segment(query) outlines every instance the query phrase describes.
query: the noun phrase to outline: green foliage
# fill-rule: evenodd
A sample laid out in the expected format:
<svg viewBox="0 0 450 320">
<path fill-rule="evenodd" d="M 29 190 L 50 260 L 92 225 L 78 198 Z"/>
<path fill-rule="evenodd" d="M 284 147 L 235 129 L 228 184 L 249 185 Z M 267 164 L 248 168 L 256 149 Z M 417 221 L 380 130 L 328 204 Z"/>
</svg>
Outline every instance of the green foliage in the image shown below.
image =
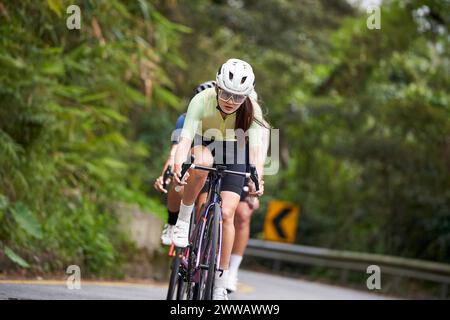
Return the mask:
<svg viewBox="0 0 450 320">
<path fill-rule="evenodd" d="M 28 263 L 19 256 L 13 251 L 10 248 L 6 247 L 5 250 L 5 255 L 9 258 L 15 263 L 24 268 L 28 268 L 30 267 Z"/>
<path fill-rule="evenodd" d="M 269 0 L 265 1 L 85 1 L 81 3 L 82 29 L 69 31 L 65 24 L 65 8 L 72 3 L 60 0 L 42 2 L 4 3 L 0 10 L 0 17 L 8 22 L 0 26 L 0 240 L 7 256 L 20 266 L 44 272 L 63 269 L 65 265 L 77 263 L 91 274 L 118 276 L 130 244 L 118 230 L 114 204 L 121 201 L 135 204 L 161 217 L 165 217 L 165 209 L 152 185 L 166 159 L 175 119 L 183 112 L 198 83 L 212 79 L 219 65 L 232 56 L 245 59 L 252 63 L 256 74 L 256 87 L 268 120 L 280 131 L 280 173 L 266 178 L 266 194 L 262 201 L 262 213 L 270 199 L 285 199 L 301 204 L 301 211 L 297 242 L 317 246 L 382 253 L 449 262 L 450 224 L 450 148 L 449 9 L 443 0 L 384 0 L 381 13 L 381 30 L 368 30 L 366 24 L 367 15 L 350 6 L 346 0 L 294 1 Z M 254 215 L 251 233 L 260 233 L 264 215 Z"/>
<path fill-rule="evenodd" d="M 81 5 L 82 30 L 67 30 L 65 23 L 65 8 L 72 3 L 60 0 L 43 3 L 2 4 L 2 18 L 9 20 L 0 26 L 0 195 L 0 241 L 25 257 L 34 271 L 62 270 L 66 264 L 79 263 L 88 273 L 104 275 L 119 275 L 128 242 L 119 232 L 114 210 L 114 203 L 121 201 L 136 203 L 162 217 L 164 210 L 161 204 L 147 195 L 150 185 L 147 179 L 160 169 L 147 166 L 145 160 L 162 157 L 159 150 L 141 141 L 137 125 L 143 115 L 157 116 L 159 109 L 179 107 L 179 99 L 168 89 L 173 85 L 161 62 L 167 60 L 167 65 L 183 66 L 183 61 L 177 53 L 179 35 L 190 30 L 168 20 L 154 9 L 150 2 L 86 1 Z M 23 268 L 26 264 L 9 248 L 6 255 Z"/>
<path fill-rule="evenodd" d="M 299 230 L 301 241 L 315 245 L 381 253 L 448 262 L 450 237 L 450 170 L 448 152 L 448 138 L 450 134 L 450 116 L 448 87 L 449 83 L 448 24 L 443 23 L 448 16 L 448 11 L 434 11 L 438 1 L 393 1 L 382 6 L 382 30 L 367 30 L 364 17 L 351 19 L 334 35 L 334 64 L 321 66 L 321 79 L 309 98 L 297 100 L 297 117 L 289 125 L 292 139 L 297 136 L 301 137 L 290 155 L 297 160 L 293 164 L 300 173 L 299 189 L 294 186 L 292 190 L 300 190 L 299 201 L 304 203 L 305 210 Z M 430 8 L 430 14 L 424 17 L 429 30 L 422 30 L 414 15 L 423 6 Z"/>
<path fill-rule="evenodd" d="M 38 239 L 42 239 L 42 233 L 39 224 L 34 216 L 26 206 L 21 202 L 16 202 L 11 208 L 11 212 L 13 216 L 19 227 L 23 229 L 30 235 Z"/>
</svg>

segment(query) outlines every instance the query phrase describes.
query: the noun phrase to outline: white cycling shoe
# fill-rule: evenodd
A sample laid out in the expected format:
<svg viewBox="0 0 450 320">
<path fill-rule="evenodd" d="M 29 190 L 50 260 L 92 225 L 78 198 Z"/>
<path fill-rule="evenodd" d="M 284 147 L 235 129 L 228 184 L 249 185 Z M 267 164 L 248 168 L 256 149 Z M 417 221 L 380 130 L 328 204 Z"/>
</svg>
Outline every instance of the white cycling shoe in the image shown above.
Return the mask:
<svg viewBox="0 0 450 320">
<path fill-rule="evenodd" d="M 172 240 L 174 245 L 178 247 L 184 248 L 188 246 L 189 242 L 188 240 L 189 232 L 189 222 L 185 222 L 185 221 L 178 219 L 178 220 L 174 228 Z"/>
<path fill-rule="evenodd" d="M 237 286 L 238 282 L 237 274 L 230 272 L 228 276 L 228 279 L 226 288 L 229 293 L 235 292 L 237 290 Z"/>
<path fill-rule="evenodd" d="M 227 289 L 220 287 L 215 287 L 213 290 L 213 295 L 212 300 L 229 300 L 228 295 Z"/>
<path fill-rule="evenodd" d="M 162 243 L 165 245 L 170 245 L 172 244 L 173 232 L 175 227 L 174 225 L 166 224 L 165 224 L 162 232 L 161 239 Z"/>
</svg>

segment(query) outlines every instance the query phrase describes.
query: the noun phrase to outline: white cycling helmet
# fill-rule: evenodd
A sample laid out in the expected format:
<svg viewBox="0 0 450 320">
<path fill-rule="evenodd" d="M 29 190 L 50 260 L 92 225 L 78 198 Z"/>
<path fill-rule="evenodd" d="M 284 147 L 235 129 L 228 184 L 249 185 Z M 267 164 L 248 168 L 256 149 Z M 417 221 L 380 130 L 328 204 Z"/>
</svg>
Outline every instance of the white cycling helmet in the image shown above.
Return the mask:
<svg viewBox="0 0 450 320">
<path fill-rule="evenodd" d="M 258 96 L 256 91 L 253 89 L 251 93 L 250 92 L 249 97 L 253 99 L 255 101 L 259 100 L 258 99 Z"/>
<path fill-rule="evenodd" d="M 230 59 L 222 65 L 219 69 L 216 75 L 216 81 L 218 86 L 223 89 L 231 93 L 241 95 L 249 95 L 254 88 L 255 76 L 253 72 L 252 67 L 246 62 L 242 60 L 238 59 Z"/>
</svg>

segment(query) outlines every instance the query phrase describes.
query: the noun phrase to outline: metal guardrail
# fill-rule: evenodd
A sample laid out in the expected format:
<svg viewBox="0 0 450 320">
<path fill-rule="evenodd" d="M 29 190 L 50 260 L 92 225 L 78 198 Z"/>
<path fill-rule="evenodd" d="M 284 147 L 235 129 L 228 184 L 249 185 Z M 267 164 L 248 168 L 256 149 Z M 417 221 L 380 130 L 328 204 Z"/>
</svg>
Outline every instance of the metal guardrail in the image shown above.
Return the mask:
<svg viewBox="0 0 450 320">
<path fill-rule="evenodd" d="M 369 265 L 376 265 L 380 267 L 382 274 L 387 274 L 395 276 L 399 279 L 404 277 L 429 281 L 441 284 L 441 297 L 445 299 L 448 295 L 448 286 L 450 283 L 450 264 L 445 264 L 413 259 L 374 254 L 335 250 L 301 245 L 294 245 L 282 243 L 266 241 L 250 238 L 245 254 L 251 256 L 269 259 L 273 260 L 273 265 L 274 269 L 279 269 L 281 261 L 294 263 L 342 269 L 341 280 L 345 281 L 349 270 L 364 272 L 365 273 Z"/>
</svg>

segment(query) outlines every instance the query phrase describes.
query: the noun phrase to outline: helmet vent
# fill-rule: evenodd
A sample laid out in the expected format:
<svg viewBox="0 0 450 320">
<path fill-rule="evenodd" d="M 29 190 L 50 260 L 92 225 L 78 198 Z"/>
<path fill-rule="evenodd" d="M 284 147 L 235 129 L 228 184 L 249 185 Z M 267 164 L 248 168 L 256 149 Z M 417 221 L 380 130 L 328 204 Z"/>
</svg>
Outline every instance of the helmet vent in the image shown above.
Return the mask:
<svg viewBox="0 0 450 320">
<path fill-rule="evenodd" d="M 229 77 L 230 81 L 232 81 L 234 76 L 232 72 L 229 72 Z"/>
<path fill-rule="evenodd" d="M 246 81 L 247 77 L 246 76 L 241 79 L 241 84 L 242 84 Z"/>
</svg>

